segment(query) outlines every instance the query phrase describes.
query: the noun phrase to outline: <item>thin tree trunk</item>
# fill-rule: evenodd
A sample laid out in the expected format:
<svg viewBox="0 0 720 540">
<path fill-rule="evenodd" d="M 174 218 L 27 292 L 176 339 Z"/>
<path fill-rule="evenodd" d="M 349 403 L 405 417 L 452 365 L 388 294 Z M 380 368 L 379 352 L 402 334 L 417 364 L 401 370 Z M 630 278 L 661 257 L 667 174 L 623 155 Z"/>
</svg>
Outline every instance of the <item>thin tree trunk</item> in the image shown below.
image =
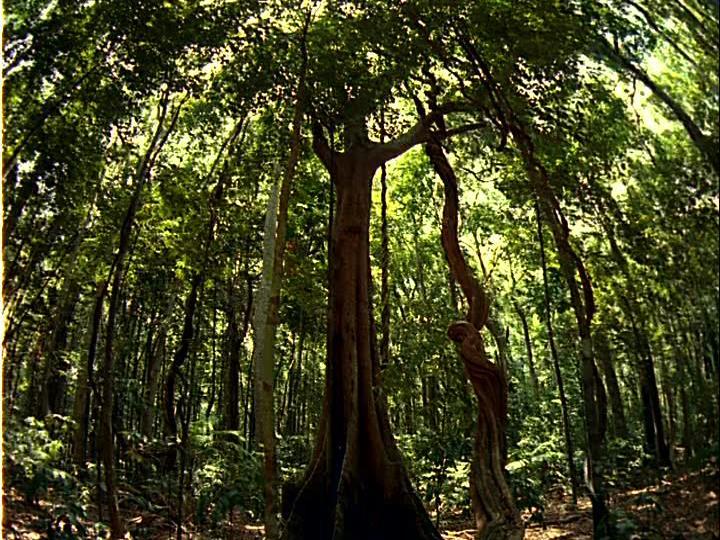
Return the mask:
<svg viewBox="0 0 720 540">
<path fill-rule="evenodd" d="M 498 364 L 503 374 L 506 384 L 509 379 L 510 356 L 507 331 L 500 318 L 496 315 L 489 315 L 485 325 L 492 337 L 497 347 L 497 356 Z"/>
<path fill-rule="evenodd" d="M 139 164 L 136 175 L 136 186 L 121 228 L 117 251 L 113 265 L 112 282 L 105 342 L 105 351 L 103 364 L 102 403 L 100 411 L 100 443 L 105 474 L 105 481 L 108 494 L 108 500 L 112 538 L 123 538 L 125 528 L 119 513 L 115 472 L 113 423 L 115 354 L 113 349 L 116 320 L 119 308 L 121 281 L 123 274 L 125 261 L 130 246 L 131 234 L 136 214 L 139 207 L 142 190 L 155 160 L 175 125 L 184 101 L 183 99 L 175 109 L 168 127 L 164 129 L 164 123 L 168 110 L 169 99 L 166 93 L 161 99 L 158 115 L 158 123 L 144 156 Z"/>
<path fill-rule="evenodd" d="M 192 359 L 190 369 L 190 375 L 186 391 L 183 400 L 185 405 L 181 419 L 182 433 L 179 447 L 180 451 L 180 462 L 178 482 L 178 499 L 177 522 L 176 536 L 177 540 L 182 540 L 182 536 L 184 516 L 184 508 L 185 480 L 189 446 L 190 424 L 193 417 L 193 393 L 196 386 L 196 373 L 197 353 L 191 350 L 191 355 Z M 188 492 L 190 490 L 192 480 L 188 474 Z"/>
<path fill-rule="evenodd" d="M 193 340 L 194 332 L 194 317 L 197 305 L 198 295 L 204 281 L 202 273 L 195 273 L 192 279 L 191 288 L 186 301 L 182 332 L 179 346 L 173 357 L 172 362 L 166 376 L 165 382 L 163 414 L 165 435 L 170 441 L 171 447 L 168 452 L 165 466 L 166 470 L 174 470 L 177 456 L 176 447 L 181 442 L 177 440 L 178 431 L 175 404 L 175 391 L 177 379 L 180 374 L 180 370 L 188 357 Z"/>
<path fill-rule="evenodd" d="M 619 292 L 621 308 L 630 321 L 639 361 L 638 368 L 640 376 L 641 394 L 643 398 L 643 412 L 647 451 L 655 455 L 656 464 L 660 466 L 671 466 L 669 448 L 666 441 L 654 364 L 654 360 L 648 337 L 647 325 L 631 271 L 628 262 L 617 241 L 614 228 L 607 215 L 605 200 L 595 184 L 590 182 L 590 191 L 598 218 L 609 242 L 611 253 L 626 282 L 627 294 L 622 291 Z"/>
<path fill-rule="evenodd" d="M 667 445 L 669 450 L 669 458 L 674 461 L 674 451 L 677 431 L 675 409 L 675 396 L 672 385 L 673 382 L 670 376 L 668 362 L 667 358 L 660 360 L 661 367 L 662 385 L 661 385 L 665 399 L 665 409 L 667 413 L 667 428 L 666 433 L 668 433 Z"/>
<path fill-rule="evenodd" d="M 615 436 L 625 439 L 629 438 L 623 403 L 616 373 L 611 349 L 606 335 L 600 333 L 596 333 L 596 350 L 601 370 L 604 376 L 609 395 L 612 414 L 614 432 Z"/>
<path fill-rule="evenodd" d="M 40 395 L 36 417 L 43 418 L 49 413 L 62 414 L 62 400 L 65 396 L 67 383 L 66 370 L 70 367 L 64 356 L 69 329 L 80 291 L 80 283 L 71 276 L 67 280 L 63 287 L 52 326 L 50 340 L 44 351 L 44 359 L 39 391 Z"/>
<path fill-rule="evenodd" d="M 505 108 L 510 130 L 523 158 L 531 184 L 538 199 L 537 212 L 542 214 L 549 226 L 557 249 L 561 271 L 567 283 L 577 324 L 580 349 L 583 398 L 583 407 L 587 429 L 587 482 L 592 504 L 594 532 L 599 537 L 610 535 L 612 530 L 603 478 L 604 472 L 604 451 L 607 409 L 605 391 L 595 362 L 592 338 L 591 323 L 595 308 L 593 292 L 589 276 L 581 260 L 570 243 L 570 230 L 559 203 L 551 187 L 549 174 L 536 157 L 533 142 L 506 102 Z"/>
<path fill-rule="evenodd" d="M 115 355 L 113 349 L 113 342 L 115 330 L 115 322 L 117 317 L 123 265 L 129 243 L 129 238 L 136 207 L 136 198 L 130 206 L 122 228 L 111 289 L 106 330 L 105 347 L 102 375 L 102 399 L 100 411 L 100 444 L 104 469 L 110 518 L 111 538 L 123 538 L 125 527 L 119 512 L 117 493 L 115 469 L 113 423 L 113 416 Z"/>
<path fill-rule="evenodd" d="M 279 504 L 277 493 L 279 481 L 274 428 L 273 391 L 274 348 L 280 299 L 280 293 L 285 251 L 288 209 L 291 186 L 299 158 L 301 146 L 301 134 L 307 90 L 305 83 L 307 60 L 306 39 L 312 12 L 307 11 L 300 41 L 301 65 L 293 113 L 290 151 L 279 188 L 279 201 L 275 200 L 277 193 L 270 198 L 265 226 L 264 254 L 262 283 L 259 290 L 268 297 L 258 296 L 258 307 L 256 323 L 255 358 L 255 400 L 257 429 L 264 456 L 265 533 L 268 540 L 276 540 L 280 536 L 278 516 Z"/>
<path fill-rule="evenodd" d="M 254 321 L 254 344 L 253 361 L 255 368 L 255 415 L 258 438 L 264 457 L 264 467 L 265 525 L 268 538 L 275 538 L 279 535 L 276 506 L 277 460 L 274 427 L 273 394 L 274 369 L 273 354 L 273 336 L 276 325 L 270 320 L 276 234 L 279 179 L 275 175 L 274 184 L 269 197 L 266 214 L 263 247 L 263 268 L 256 298 Z"/>
<path fill-rule="evenodd" d="M 158 327 L 154 345 L 148 349 L 146 376 L 142 402 L 143 406 L 140 423 L 140 433 L 147 438 L 151 438 L 153 434 L 153 425 L 155 417 L 156 406 L 155 405 L 163 360 L 163 351 L 165 350 L 167 337 L 167 330 L 165 320 L 169 315 L 169 309 L 165 315 L 158 323 Z"/>
<path fill-rule="evenodd" d="M 381 284 L 381 330 L 380 353 L 380 361 L 382 369 L 389 364 L 390 326 L 389 283 L 389 261 L 390 257 L 389 250 L 388 222 L 387 209 L 387 169 L 385 163 L 381 167 Z M 381 112 L 381 143 L 385 142 L 385 135 L 384 112 Z"/>
<path fill-rule="evenodd" d="M 212 365 L 211 369 L 210 382 L 211 387 L 205 413 L 205 419 L 209 420 L 211 414 L 216 400 L 217 392 L 217 284 L 216 282 L 213 292 L 213 305 L 212 328 L 212 344 L 211 361 Z"/>
<path fill-rule="evenodd" d="M 530 375 L 534 393 L 536 398 L 539 399 L 540 391 L 540 387 L 537 373 L 534 362 L 533 354 L 532 341 L 530 336 L 529 327 L 526 314 L 519 304 L 517 302 L 513 302 L 513 306 L 521 321 L 525 345 L 527 354 L 527 358 Z"/>
<path fill-rule="evenodd" d="M 104 301 L 109 283 L 105 281 L 98 284 L 91 321 L 90 337 L 86 362 L 82 363 L 78 376 L 73 411 L 73 418 L 75 425 L 73 433 L 73 462 L 80 467 L 84 465 L 87 454 L 87 446 L 88 426 L 90 411 L 90 401 L 91 391 L 95 392 L 94 377 L 93 373 L 97 347 L 102 319 Z"/>
<path fill-rule="evenodd" d="M 228 158 L 226 158 L 208 202 L 209 219 L 206 225 L 205 236 L 200 239 L 204 243 L 198 269 L 193 272 L 191 282 L 191 288 L 187 298 L 181 340 L 170 367 L 166 376 L 164 398 L 164 419 L 165 435 L 170 439 L 172 444 L 176 446 L 181 443 L 177 439 L 178 431 L 175 408 L 175 388 L 177 379 L 192 347 L 194 336 L 194 319 L 198 301 L 198 297 L 204 285 L 205 277 L 210 260 L 211 250 L 214 241 L 218 219 L 217 208 L 222 201 L 228 176 Z M 212 175 L 225 152 L 230 153 L 241 134 L 245 117 L 241 117 L 233 129 L 229 137 L 224 141 L 219 150 L 207 177 Z M 165 466 L 168 470 L 175 469 L 177 453 L 173 447 L 168 453 Z"/>
<path fill-rule="evenodd" d="M 224 385 L 223 429 L 227 431 L 238 431 L 240 426 L 239 409 L 239 387 L 240 357 L 239 334 L 236 307 L 236 303 L 233 297 L 235 293 L 231 278 L 228 296 L 227 319 L 227 336 L 226 340 L 227 354 L 227 360 L 225 364 Z"/>
<path fill-rule="evenodd" d="M 286 413 L 284 425 L 286 435 L 295 435 L 297 432 L 296 424 L 297 414 L 297 395 L 301 373 L 305 342 L 305 335 L 304 314 L 301 310 L 300 315 L 297 355 L 288 370 L 288 378 L 287 382 L 285 406 Z"/>
<path fill-rule="evenodd" d="M 496 120 L 501 129 L 503 139 L 511 135 L 524 163 L 531 186 L 538 200 L 538 205 L 551 230 L 560 261 L 561 271 L 567 283 L 577 324 L 580 348 L 583 407 L 587 429 L 587 481 L 592 503 L 594 532 L 598 537 L 609 536 L 612 532 L 603 479 L 606 418 L 606 396 L 594 358 L 591 324 L 595 309 L 593 292 L 589 276 L 582 261 L 571 245 L 569 226 L 558 200 L 553 191 L 549 173 L 537 157 L 534 144 L 523 121 L 516 113 L 512 105 L 496 82 L 488 64 L 470 38 L 460 30 L 459 42 L 469 58 L 497 116 Z"/>
<path fill-rule="evenodd" d="M 542 226 L 542 222 L 538 204 L 535 204 L 541 265 L 543 277 L 543 296 L 546 327 L 555 376 L 561 407 L 563 433 L 565 438 L 566 456 L 571 484 L 571 491 L 574 504 L 577 504 L 578 490 L 578 477 L 574 460 L 574 448 L 569 417 L 569 412 L 562 374 L 560 367 L 559 358 L 555 341 L 552 319 L 551 299 L 547 271 L 547 266 L 545 254 L 545 245 Z"/>
</svg>

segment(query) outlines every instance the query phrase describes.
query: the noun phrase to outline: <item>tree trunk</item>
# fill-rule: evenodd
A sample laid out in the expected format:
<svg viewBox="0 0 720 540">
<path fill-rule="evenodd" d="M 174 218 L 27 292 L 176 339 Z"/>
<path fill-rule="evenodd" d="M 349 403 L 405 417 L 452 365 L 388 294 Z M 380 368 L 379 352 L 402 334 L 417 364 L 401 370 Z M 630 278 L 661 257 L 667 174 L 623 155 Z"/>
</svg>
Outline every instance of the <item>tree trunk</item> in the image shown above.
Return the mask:
<svg viewBox="0 0 720 540">
<path fill-rule="evenodd" d="M 623 302 L 626 306 L 626 314 L 629 316 L 637 348 L 636 352 L 638 364 L 639 377 L 643 414 L 643 422 L 645 437 L 645 451 L 654 456 L 655 463 L 659 466 L 670 466 L 669 449 L 665 437 L 658 390 L 654 367 L 654 362 L 645 333 L 639 329 L 628 300 L 624 297 Z"/>
<path fill-rule="evenodd" d="M 75 423 L 73 434 L 73 462 L 80 467 L 84 466 L 87 453 L 87 440 L 90 409 L 90 402 L 91 390 L 95 392 L 93 371 L 98 341 L 102 319 L 104 298 L 107 292 L 108 282 L 107 280 L 98 284 L 94 309 L 92 314 L 90 336 L 86 362 L 82 364 L 78 374 L 73 411 L 73 419 Z"/>
<path fill-rule="evenodd" d="M 654 360 L 648 337 L 647 325 L 631 271 L 626 258 L 617 241 L 614 227 L 607 215 L 604 196 L 592 182 L 590 186 L 599 220 L 609 242 L 611 253 L 626 282 L 627 294 L 619 290 L 620 306 L 630 322 L 635 342 L 640 380 L 646 442 L 646 451 L 653 455 L 658 466 L 671 466 L 669 449 L 665 436 L 659 395 L 654 366 Z"/>
<path fill-rule="evenodd" d="M 390 258 L 389 249 L 388 223 L 387 208 L 387 168 L 384 162 L 381 166 L 381 253 L 380 257 L 381 261 L 381 330 L 380 353 L 380 364 L 383 369 L 389 364 L 390 348 L 390 340 L 389 267 Z M 384 113 L 381 113 L 381 143 L 385 143 L 384 138 L 385 133 L 384 124 Z"/>
<path fill-rule="evenodd" d="M 71 276 L 64 285 L 54 318 L 49 345 L 45 348 L 40 389 L 40 397 L 36 414 L 37 418 L 43 418 L 49 413 L 62 414 L 62 405 L 66 392 L 67 380 L 66 371 L 70 366 L 64 357 L 65 349 L 67 344 L 68 332 L 80 291 L 80 283 Z"/>
<path fill-rule="evenodd" d="M 176 124 L 184 99 L 176 106 L 168 126 L 163 126 L 168 110 L 169 98 L 166 92 L 162 97 L 158 109 L 158 123 L 144 156 L 138 165 L 136 176 L 136 185 L 121 227 L 117 252 L 111 269 L 112 283 L 107 323 L 103 366 L 102 397 L 100 412 L 100 428 L 99 439 L 102 455 L 110 516 L 111 534 L 112 538 L 122 538 L 124 534 L 124 526 L 119 513 L 115 472 L 113 421 L 115 354 L 113 350 L 116 320 L 120 301 L 120 291 L 125 261 L 130 245 L 131 234 L 143 189 L 154 161 Z"/>
<path fill-rule="evenodd" d="M 299 334 L 297 352 L 295 359 L 288 370 L 288 377 L 286 393 L 287 397 L 286 404 L 286 416 L 284 426 L 286 435 L 293 435 L 297 434 L 297 418 L 298 400 L 297 396 L 299 387 L 299 382 L 302 375 L 302 366 L 305 344 L 305 336 L 304 313 L 300 311 Z"/>
<path fill-rule="evenodd" d="M 211 364 L 210 385 L 210 389 L 207 401 L 207 405 L 205 411 L 205 420 L 209 421 L 216 400 L 217 392 L 217 310 L 218 312 L 217 303 L 217 283 L 216 281 L 213 291 L 213 296 L 211 346 Z"/>
<path fill-rule="evenodd" d="M 155 405 L 164 353 L 166 345 L 167 333 L 164 320 L 160 320 L 154 344 L 148 348 L 146 375 L 145 384 L 143 394 L 143 408 L 140 421 L 140 432 L 144 437 L 151 438 L 153 434 L 153 425 L 155 417 Z"/>
<path fill-rule="evenodd" d="M 570 243 L 569 226 L 551 186 L 548 172 L 536 157 L 533 143 L 517 119 L 512 116 L 510 131 L 521 152 L 531 184 L 538 199 L 537 208 L 538 215 L 542 214 L 549 226 L 556 245 L 561 271 L 567 283 L 577 324 L 580 349 L 583 407 L 587 431 L 587 485 L 592 501 L 594 534 L 600 538 L 611 535 L 612 531 L 603 478 L 604 472 L 604 451 L 607 409 L 605 392 L 595 363 L 591 327 L 591 323 L 595 308 L 591 282 L 583 264 Z"/>
<path fill-rule="evenodd" d="M 671 378 L 669 371 L 668 359 L 665 357 L 660 359 L 660 364 L 662 385 L 661 385 L 665 401 L 665 408 L 667 415 L 667 428 L 666 433 L 668 434 L 667 443 L 669 455 L 672 462 L 675 458 L 674 453 L 676 437 L 677 433 L 675 408 L 675 395 L 672 388 L 675 381 Z"/>
<path fill-rule="evenodd" d="M 693 419 L 690 408 L 686 387 L 683 385 L 680 390 L 681 394 L 681 407 L 683 419 L 682 438 L 682 445 L 684 446 L 686 454 L 686 459 L 694 456 L 695 450 L 692 435 L 694 430 Z"/>
<path fill-rule="evenodd" d="M 224 386 L 223 429 L 229 431 L 237 431 L 240 427 L 239 405 L 240 361 L 240 345 L 236 303 L 234 297 L 234 288 L 231 282 L 227 310 L 227 336 L 226 340 L 227 356 L 224 373 Z"/>
<path fill-rule="evenodd" d="M 222 201 L 226 183 L 229 178 L 227 157 L 208 201 L 209 218 L 206 224 L 205 236 L 198 239 L 204 244 L 198 266 L 192 275 L 190 291 L 186 301 L 185 314 L 180 344 L 174 356 L 165 381 L 164 406 L 165 435 L 174 447 L 168 453 L 165 465 L 166 469 L 174 469 L 177 457 L 178 431 L 175 408 L 175 393 L 176 381 L 191 349 L 194 333 L 194 318 L 198 301 L 198 296 L 202 290 L 214 240 L 218 219 L 217 208 Z M 213 174 L 217 165 L 226 151 L 230 153 L 242 131 L 245 117 L 241 117 L 233 129 L 230 135 L 222 144 L 214 161 L 208 176 Z"/>
<path fill-rule="evenodd" d="M 524 163 L 530 184 L 538 200 L 538 205 L 551 230 L 558 254 L 562 273 L 567 283 L 577 323 L 581 363 L 583 406 L 587 429 L 587 481 L 592 501 L 594 534 L 600 538 L 610 536 L 612 532 L 603 479 L 603 456 L 606 422 L 606 397 L 594 358 L 591 323 L 595 308 L 592 288 L 588 273 L 569 241 L 570 235 L 569 226 L 551 184 L 550 175 L 536 155 L 534 143 L 526 128 L 524 121 L 516 114 L 512 105 L 496 82 L 488 64 L 468 36 L 460 35 L 460 43 L 475 68 L 480 81 L 486 90 L 492 106 L 504 131 L 502 136 L 511 135 Z"/>
<path fill-rule="evenodd" d="M 100 420 L 99 441 L 104 469 L 110 519 L 111 535 L 113 539 L 123 537 L 125 528 L 119 512 L 117 493 L 115 469 L 113 422 L 114 386 L 115 356 L 113 349 L 113 341 L 115 330 L 115 323 L 118 311 L 122 272 L 124 261 L 129 245 L 129 238 L 135 211 L 135 200 L 131 204 L 122 229 L 113 277 L 106 330 L 105 347 L 102 371 L 102 398 L 100 412 Z"/>
<path fill-rule="evenodd" d="M 352 140 L 343 154 L 329 149 L 321 134 L 315 130 L 315 149 L 329 171 L 337 192 L 337 211 L 333 223 L 330 259 L 330 307 L 328 326 L 325 394 L 321 423 L 311 463 L 302 482 L 295 485 L 286 485 L 283 494 L 283 512 L 286 522 L 284 537 L 288 540 L 304 539 L 385 540 L 404 538 L 440 540 L 440 536 L 433 526 L 412 488 L 390 430 L 385 403 L 379 384 L 379 364 L 377 352 L 373 349 L 374 327 L 370 310 L 369 283 L 370 277 L 369 228 L 372 178 L 379 165 L 407 149 L 374 144 L 361 137 Z"/>
<path fill-rule="evenodd" d="M 499 367 L 507 384 L 509 377 L 510 356 L 507 331 L 500 318 L 496 314 L 488 316 L 485 326 L 492 336 L 497 348 L 498 357 L 497 358 Z"/>
<path fill-rule="evenodd" d="M 511 539 L 522 539 L 524 534 L 524 527 L 505 478 L 505 431 L 507 420 L 507 393 L 506 364 L 498 366 L 488 361 L 480 331 L 488 322 L 488 301 L 484 291 L 468 267 L 458 241 L 458 197 L 456 176 L 439 142 L 432 140 L 425 145 L 426 152 L 436 172 L 443 182 L 445 194 L 442 227 L 442 244 L 453 276 L 460 285 L 468 304 L 468 313 L 465 320 L 451 324 L 447 335 L 459 345 L 459 353 L 464 362 L 466 374 L 472 383 L 479 406 L 477 429 L 470 476 L 470 486 L 478 538 Z M 505 335 L 495 323 L 495 332 L 501 359 L 505 356 Z"/>
<path fill-rule="evenodd" d="M 628 439 L 628 432 L 624 408 L 609 342 L 606 335 L 600 333 L 596 333 L 596 348 L 601 370 L 603 373 L 609 395 L 612 414 L 614 435 L 623 439 Z"/>
<path fill-rule="evenodd" d="M 540 249 L 540 256 L 543 279 L 543 296 L 546 326 L 549 344 L 561 407 L 563 433 L 565 438 L 566 456 L 570 478 L 573 503 L 577 505 L 578 489 L 578 477 L 574 460 L 574 448 L 567 399 L 565 394 L 563 377 L 560 367 L 559 358 L 555 341 L 552 318 L 551 301 L 545 253 L 545 244 L 539 207 L 536 203 L 536 216 Z"/>
<path fill-rule="evenodd" d="M 281 283 L 284 260 L 290 191 L 301 150 L 301 134 L 307 90 L 305 83 L 307 61 L 306 38 L 311 19 L 311 11 L 307 10 L 300 38 L 301 65 L 293 112 L 290 152 L 285 165 L 279 190 L 279 201 L 277 201 L 277 186 L 270 202 L 265 227 L 265 246 L 263 266 L 263 281 L 267 280 L 260 288 L 268 297 L 258 298 L 258 306 L 254 357 L 256 378 L 255 387 L 256 420 L 258 433 L 264 456 L 265 533 L 268 540 L 276 540 L 280 535 L 278 517 L 278 469 L 274 428 L 275 424 L 273 407 L 274 359 L 274 350 L 280 300 Z"/>
<path fill-rule="evenodd" d="M 264 456 L 263 464 L 265 512 L 265 526 L 268 538 L 277 538 L 279 533 L 276 508 L 277 474 L 277 461 L 274 425 L 273 391 L 274 381 L 274 358 L 273 353 L 276 322 L 271 319 L 272 314 L 271 305 L 274 266 L 276 233 L 278 214 L 279 179 L 276 174 L 268 202 L 265 222 L 263 246 L 263 266 L 261 279 L 256 296 L 254 323 L 254 339 L 253 360 L 255 379 L 255 417 L 258 441 Z"/>
<path fill-rule="evenodd" d="M 203 282 L 203 275 L 195 272 L 192 279 L 191 288 L 185 304 L 185 313 L 179 347 L 175 353 L 165 380 L 163 415 L 165 435 L 171 446 L 168 452 L 165 464 L 165 470 L 173 470 L 176 464 L 178 440 L 178 430 L 175 405 L 175 392 L 177 379 L 180 374 L 180 370 L 188 357 L 193 340 L 194 330 L 194 317 L 197 305 L 198 294 Z"/>
<path fill-rule="evenodd" d="M 540 387 L 536 369 L 535 366 L 533 356 L 532 341 L 530 336 L 529 327 L 526 314 L 519 304 L 517 302 L 513 302 L 514 308 L 520 319 L 523 330 L 524 341 L 526 348 L 528 364 L 531 380 L 535 397 L 539 399 L 540 391 Z"/>
</svg>

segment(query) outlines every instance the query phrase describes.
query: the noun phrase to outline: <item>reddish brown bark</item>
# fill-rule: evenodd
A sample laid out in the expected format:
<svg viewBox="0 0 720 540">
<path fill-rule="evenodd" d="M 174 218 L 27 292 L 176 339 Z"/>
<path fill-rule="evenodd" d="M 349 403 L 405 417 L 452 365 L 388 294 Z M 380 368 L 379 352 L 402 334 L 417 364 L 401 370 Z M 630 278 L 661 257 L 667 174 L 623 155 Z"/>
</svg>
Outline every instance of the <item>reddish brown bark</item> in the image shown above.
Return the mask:
<svg viewBox="0 0 720 540">
<path fill-rule="evenodd" d="M 488 320 L 488 301 L 483 288 L 478 282 L 466 262 L 458 241 L 458 196 L 456 176 L 439 142 L 431 139 L 426 145 L 426 152 L 436 172 L 443 181 L 445 193 L 441 239 L 452 274 L 460 285 L 468 304 L 467 320 L 453 323 L 448 330 L 448 335 L 459 347 L 459 352 L 464 363 L 466 375 L 471 382 L 479 405 L 477 429 L 470 478 L 471 494 L 478 538 L 521 539 L 524 533 L 524 527 L 504 475 L 504 435 L 507 417 L 507 385 L 505 375 L 501 368 L 488 360 L 480 331 Z"/>
<path fill-rule="evenodd" d="M 411 538 L 416 539 L 441 539 L 412 488 L 390 430 L 385 404 L 379 384 L 379 361 L 373 345 L 375 341 L 369 298 L 370 261 L 369 252 L 369 226 L 372 178 L 380 165 L 416 143 L 415 137 L 386 145 L 372 143 L 363 137 L 355 138 L 343 154 L 331 151 L 316 132 L 316 151 L 327 167 L 337 191 L 337 211 L 334 217 L 331 246 L 330 309 L 328 324 L 326 387 L 322 419 L 314 454 L 309 468 L 301 484 L 286 486 L 283 495 L 283 513 L 286 523 L 284 539 L 322 539 L 337 538 L 351 540 Z"/>
</svg>

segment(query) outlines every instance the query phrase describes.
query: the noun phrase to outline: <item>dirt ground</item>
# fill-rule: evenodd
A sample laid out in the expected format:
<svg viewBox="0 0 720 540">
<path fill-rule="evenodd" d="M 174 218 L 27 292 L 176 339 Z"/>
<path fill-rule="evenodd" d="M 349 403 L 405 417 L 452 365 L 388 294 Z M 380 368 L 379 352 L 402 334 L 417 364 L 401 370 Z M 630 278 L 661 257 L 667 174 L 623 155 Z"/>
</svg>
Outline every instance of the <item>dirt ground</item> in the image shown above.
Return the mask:
<svg viewBox="0 0 720 540">
<path fill-rule="evenodd" d="M 647 484 L 640 487 L 622 489 L 611 494 L 610 505 L 618 520 L 618 537 L 630 539 L 710 540 L 720 539 L 720 476 L 716 462 L 708 464 L 700 470 L 691 472 L 681 471 L 670 473 L 661 478 L 647 478 Z M 573 508 L 570 497 L 550 497 L 544 512 L 544 520 L 540 523 L 527 523 L 525 540 L 588 540 L 592 538 L 592 523 L 590 501 L 586 498 L 579 501 L 577 507 Z M 442 531 L 445 540 L 474 540 L 475 531 L 469 524 Z"/>
<path fill-rule="evenodd" d="M 622 489 L 611 493 L 610 504 L 618 521 L 618 537 L 630 539 L 711 540 L 720 538 L 720 475 L 716 460 L 697 471 L 675 471 L 658 478 L 645 477 L 644 485 Z M 582 540 L 591 538 L 592 524 L 589 499 L 582 499 L 574 508 L 568 496 L 557 495 L 549 497 L 543 515 L 543 521 L 528 523 L 525 538 L 529 540 Z M 5 512 L 2 538 L 30 540 L 48 538 L 47 532 L 39 524 L 47 523 L 52 509 L 52 504 L 43 499 L 35 506 L 28 506 L 14 490 L 4 495 Z M 262 525 L 246 524 L 239 519 L 227 524 L 213 535 L 194 530 L 189 523 L 183 537 L 196 540 L 207 540 L 224 538 L 236 540 L 254 540 L 264 538 Z M 127 516 L 131 533 L 139 528 L 153 533 L 132 536 L 136 538 L 165 539 L 176 538 L 174 528 L 165 518 L 158 515 L 138 512 L 135 516 Z M 474 540 L 475 531 L 470 523 L 458 522 L 441 527 L 444 540 Z"/>
</svg>

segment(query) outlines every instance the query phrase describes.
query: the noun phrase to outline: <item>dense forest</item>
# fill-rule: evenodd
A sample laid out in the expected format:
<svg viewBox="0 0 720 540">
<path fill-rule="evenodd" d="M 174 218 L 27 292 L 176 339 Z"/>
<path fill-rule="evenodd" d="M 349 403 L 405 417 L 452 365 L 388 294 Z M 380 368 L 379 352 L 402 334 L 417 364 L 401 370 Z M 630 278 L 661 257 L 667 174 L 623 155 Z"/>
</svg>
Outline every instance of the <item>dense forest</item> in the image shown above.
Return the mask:
<svg viewBox="0 0 720 540">
<path fill-rule="evenodd" d="M 719 4 L 714 0 L 474 0 L 314 0 L 5 0 L 3 36 L 2 346 L 3 530 L 6 538 L 258 538 L 294 540 L 400 540 L 562 538 L 717 538 L 720 533 L 718 453 L 720 423 L 719 266 Z"/>
</svg>

